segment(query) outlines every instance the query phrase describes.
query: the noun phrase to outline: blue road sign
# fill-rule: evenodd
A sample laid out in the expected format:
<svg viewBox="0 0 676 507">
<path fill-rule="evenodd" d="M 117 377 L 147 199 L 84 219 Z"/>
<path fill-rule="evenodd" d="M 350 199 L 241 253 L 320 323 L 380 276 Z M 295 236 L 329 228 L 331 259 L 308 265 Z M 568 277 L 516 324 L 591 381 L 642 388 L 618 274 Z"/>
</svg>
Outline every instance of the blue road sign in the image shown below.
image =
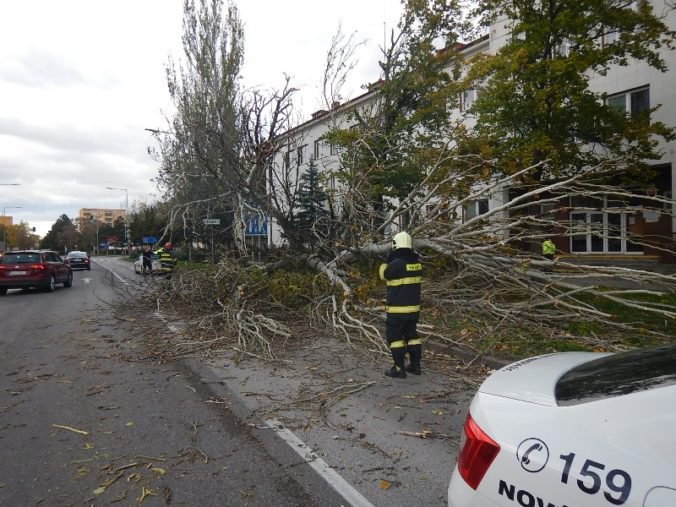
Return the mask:
<svg viewBox="0 0 676 507">
<path fill-rule="evenodd" d="M 268 232 L 268 217 L 261 213 L 245 213 L 244 220 L 246 225 L 245 234 L 247 236 L 267 236 Z"/>
<path fill-rule="evenodd" d="M 155 237 L 150 236 L 148 237 L 143 237 L 142 240 L 144 244 L 153 244 L 157 242 L 157 238 Z"/>
</svg>

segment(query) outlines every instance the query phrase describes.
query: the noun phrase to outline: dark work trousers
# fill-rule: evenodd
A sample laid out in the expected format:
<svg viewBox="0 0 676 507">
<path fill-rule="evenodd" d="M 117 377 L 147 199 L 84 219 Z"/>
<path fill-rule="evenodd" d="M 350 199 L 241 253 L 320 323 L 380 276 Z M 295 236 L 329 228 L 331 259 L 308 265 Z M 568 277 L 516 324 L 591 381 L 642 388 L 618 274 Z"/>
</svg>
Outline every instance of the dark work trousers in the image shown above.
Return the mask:
<svg viewBox="0 0 676 507">
<path fill-rule="evenodd" d="M 405 356 L 408 349 L 412 361 L 416 355 L 419 363 L 419 354 L 415 354 L 421 347 L 417 332 L 417 317 L 413 318 L 409 316 L 403 317 L 387 313 L 385 334 L 392 356 L 395 366 L 403 370 L 405 367 Z"/>
</svg>

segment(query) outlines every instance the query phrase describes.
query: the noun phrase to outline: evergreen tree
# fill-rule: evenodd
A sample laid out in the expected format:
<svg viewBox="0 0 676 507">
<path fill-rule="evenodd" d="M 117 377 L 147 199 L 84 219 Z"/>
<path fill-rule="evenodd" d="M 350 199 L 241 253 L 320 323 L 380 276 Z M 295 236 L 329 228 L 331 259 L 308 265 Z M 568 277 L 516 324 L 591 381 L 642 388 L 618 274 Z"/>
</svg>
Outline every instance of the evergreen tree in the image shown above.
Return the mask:
<svg viewBox="0 0 676 507">
<path fill-rule="evenodd" d="M 327 195 L 321 183 L 319 171 L 313 159 L 311 158 L 307 172 L 303 173 L 300 179 L 300 189 L 298 193 L 298 206 L 299 210 L 296 216 L 297 228 L 302 241 L 312 247 L 317 243 L 318 237 L 325 237 L 328 231 L 328 212 L 326 208 L 327 199 Z"/>
</svg>

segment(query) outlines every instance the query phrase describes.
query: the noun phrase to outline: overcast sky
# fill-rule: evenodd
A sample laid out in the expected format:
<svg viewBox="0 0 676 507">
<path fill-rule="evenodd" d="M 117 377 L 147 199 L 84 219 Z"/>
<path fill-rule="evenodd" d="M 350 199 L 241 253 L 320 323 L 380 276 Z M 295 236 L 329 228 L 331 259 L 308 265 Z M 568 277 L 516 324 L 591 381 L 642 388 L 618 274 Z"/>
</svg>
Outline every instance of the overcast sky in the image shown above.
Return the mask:
<svg viewBox="0 0 676 507">
<path fill-rule="evenodd" d="M 19 186 L 0 186 L 0 207 L 18 223 L 24 221 L 44 236 L 59 216 L 76 217 L 80 208 L 125 208 L 125 192 L 104 187 L 127 188 L 129 207 L 138 201 L 152 201 L 159 194 L 152 180 L 157 174 L 157 163 L 146 154 L 152 140 L 145 128 L 163 128 L 163 113 L 171 110 L 164 71 L 169 56 L 179 59 L 183 0 L 10 0 L 0 2 L 0 184 L 19 182 Z M 302 92 L 302 106 L 307 115 L 319 107 L 319 85 L 324 57 L 340 21 L 346 33 L 356 32 L 359 39 L 368 41 L 358 52 L 360 62 L 346 91 L 349 97 L 362 93 L 360 86 L 378 79 L 377 63 L 385 29 L 395 27 L 400 11 L 400 0 L 238 0 L 238 5 L 245 28 L 245 64 L 242 77 L 246 86 L 272 87 L 281 85 L 283 73 L 291 75 Z"/>
</svg>

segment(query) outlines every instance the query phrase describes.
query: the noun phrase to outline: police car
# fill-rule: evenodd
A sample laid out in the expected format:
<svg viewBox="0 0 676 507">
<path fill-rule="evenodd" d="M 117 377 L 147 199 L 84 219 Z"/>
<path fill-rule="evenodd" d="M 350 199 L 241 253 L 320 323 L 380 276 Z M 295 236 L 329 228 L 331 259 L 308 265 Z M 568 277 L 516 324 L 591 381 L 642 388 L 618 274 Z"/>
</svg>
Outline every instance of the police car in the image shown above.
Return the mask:
<svg viewBox="0 0 676 507">
<path fill-rule="evenodd" d="M 562 507 L 611 506 L 676 507 L 676 344 L 615 354 L 575 352 L 554 354 L 525 359 L 504 367 L 487 378 L 474 397 L 466 421 L 458 459 L 448 489 L 448 504 L 452 507 Z"/>
</svg>

